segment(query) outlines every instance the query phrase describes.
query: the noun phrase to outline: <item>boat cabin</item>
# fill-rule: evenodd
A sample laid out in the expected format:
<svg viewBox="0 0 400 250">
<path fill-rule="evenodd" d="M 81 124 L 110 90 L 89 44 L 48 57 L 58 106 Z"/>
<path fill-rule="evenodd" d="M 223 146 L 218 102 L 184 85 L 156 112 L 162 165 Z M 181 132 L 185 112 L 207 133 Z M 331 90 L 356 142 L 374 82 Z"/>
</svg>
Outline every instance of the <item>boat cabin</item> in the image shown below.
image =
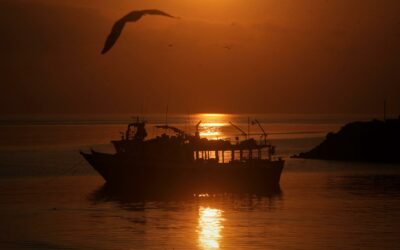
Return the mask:
<svg viewBox="0 0 400 250">
<path fill-rule="evenodd" d="M 121 140 L 116 141 L 112 141 L 117 153 L 118 154 L 143 160 L 150 161 L 186 162 L 203 163 L 208 163 L 212 162 L 221 164 L 225 164 L 238 162 L 261 161 L 271 161 L 276 149 L 266 139 L 266 133 L 264 140 L 257 141 L 252 138 L 241 141 L 238 140 L 234 143 L 227 139 L 223 140 L 210 140 L 206 138 L 201 138 L 198 129 L 199 122 L 196 126 L 196 132 L 194 136 L 176 127 L 165 125 L 155 127 L 166 131 L 159 136 L 146 140 L 147 134 L 144 121 L 138 121 L 128 125 L 126 132 L 122 136 Z M 168 135 L 167 130 L 173 132 L 173 135 Z"/>
</svg>

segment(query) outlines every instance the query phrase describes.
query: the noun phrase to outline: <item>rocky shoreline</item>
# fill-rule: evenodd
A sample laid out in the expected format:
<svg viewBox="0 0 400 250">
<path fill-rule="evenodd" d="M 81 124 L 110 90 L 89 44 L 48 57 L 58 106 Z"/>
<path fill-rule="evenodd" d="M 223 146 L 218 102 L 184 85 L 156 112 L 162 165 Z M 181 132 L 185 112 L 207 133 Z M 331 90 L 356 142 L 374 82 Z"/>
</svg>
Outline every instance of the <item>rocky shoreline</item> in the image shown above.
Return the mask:
<svg viewBox="0 0 400 250">
<path fill-rule="evenodd" d="M 318 159 L 327 160 L 350 161 L 370 162 L 389 163 L 400 163 L 400 117 L 399 119 L 375 120 L 364 122 L 352 122 L 345 125 L 336 133 L 329 133 L 324 141 L 319 145 L 307 152 L 304 152 L 293 156 L 293 158 Z"/>
</svg>

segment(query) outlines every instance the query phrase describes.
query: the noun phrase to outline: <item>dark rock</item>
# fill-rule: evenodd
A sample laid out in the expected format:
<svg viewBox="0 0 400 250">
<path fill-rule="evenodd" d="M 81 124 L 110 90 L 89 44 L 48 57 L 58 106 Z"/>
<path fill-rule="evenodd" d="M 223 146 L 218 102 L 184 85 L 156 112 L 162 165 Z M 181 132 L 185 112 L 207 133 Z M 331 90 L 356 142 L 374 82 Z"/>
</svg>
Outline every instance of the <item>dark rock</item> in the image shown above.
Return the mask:
<svg viewBox="0 0 400 250">
<path fill-rule="evenodd" d="M 296 158 L 320 159 L 329 160 L 352 161 L 373 162 L 400 163 L 400 119 L 390 119 L 385 121 L 375 120 L 364 122 L 354 122 L 347 124 L 336 133 L 329 133 L 324 141 L 319 145 L 307 152 L 294 156 Z"/>
</svg>

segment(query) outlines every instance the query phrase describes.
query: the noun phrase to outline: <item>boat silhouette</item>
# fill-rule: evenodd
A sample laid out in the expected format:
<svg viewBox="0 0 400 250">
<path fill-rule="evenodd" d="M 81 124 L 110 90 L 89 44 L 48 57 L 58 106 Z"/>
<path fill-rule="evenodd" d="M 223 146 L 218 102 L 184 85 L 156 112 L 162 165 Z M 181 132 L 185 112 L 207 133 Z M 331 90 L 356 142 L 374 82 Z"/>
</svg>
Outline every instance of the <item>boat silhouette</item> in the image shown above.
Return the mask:
<svg viewBox="0 0 400 250">
<path fill-rule="evenodd" d="M 142 193 L 167 193 L 171 192 L 206 193 L 238 192 L 253 193 L 275 190 L 279 190 L 279 183 L 284 164 L 284 159 L 274 159 L 275 148 L 265 139 L 258 141 L 251 137 L 241 141 L 237 137 L 234 143 L 227 139 L 211 140 L 200 137 L 199 128 L 200 121 L 196 126 L 196 131 L 194 135 L 172 126 L 164 125 L 156 127 L 165 131 L 162 135 L 147 140 L 146 122 L 138 120 L 127 125 L 127 129 L 120 140 L 111 141 L 116 151 L 114 154 L 98 152 L 92 149 L 90 153 L 81 152 L 82 155 L 97 172 L 103 177 L 107 184 L 115 189 L 126 190 Z M 166 131 L 170 132 L 174 135 L 169 135 Z"/>
</svg>

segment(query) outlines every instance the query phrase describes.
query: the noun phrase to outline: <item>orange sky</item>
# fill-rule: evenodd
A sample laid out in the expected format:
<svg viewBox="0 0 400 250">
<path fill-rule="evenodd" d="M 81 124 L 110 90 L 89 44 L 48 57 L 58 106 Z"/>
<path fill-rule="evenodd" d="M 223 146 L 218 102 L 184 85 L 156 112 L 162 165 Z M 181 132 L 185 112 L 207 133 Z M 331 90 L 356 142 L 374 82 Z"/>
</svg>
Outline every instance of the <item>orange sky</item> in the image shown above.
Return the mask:
<svg viewBox="0 0 400 250">
<path fill-rule="evenodd" d="M 15 1 L 0 1 L 0 29 L 2 36 L 0 43 L 0 80 L 2 87 L 0 94 L 0 113 L 136 113 L 143 104 L 146 112 L 164 112 L 167 102 L 172 112 L 209 112 L 324 113 L 380 113 L 382 100 L 387 97 L 391 113 L 400 113 L 400 27 L 400 2 L 396 0 L 197 0 L 120 1 L 98 0 L 37 0 Z M 104 56 L 100 55 L 100 51 L 114 21 L 132 9 L 159 8 L 182 18 L 177 20 L 160 17 L 146 17 L 137 23 L 127 25 L 120 39 L 112 50 Z"/>
</svg>

